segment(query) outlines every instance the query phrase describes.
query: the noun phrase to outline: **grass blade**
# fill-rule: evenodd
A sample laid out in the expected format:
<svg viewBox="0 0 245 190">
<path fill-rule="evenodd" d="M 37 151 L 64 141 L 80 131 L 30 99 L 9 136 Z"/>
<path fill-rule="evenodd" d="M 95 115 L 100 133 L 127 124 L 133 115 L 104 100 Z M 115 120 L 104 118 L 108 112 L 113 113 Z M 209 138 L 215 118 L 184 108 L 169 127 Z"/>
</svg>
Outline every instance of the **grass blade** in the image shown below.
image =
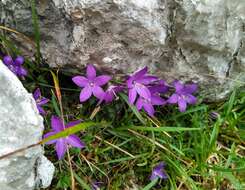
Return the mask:
<svg viewBox="0 0 245 190">
<path fill-rule="evenodd" d="M 225 115 L 226 119 L 231 112 L 234 105 L 235 100 L 236 96 L 236 90 L 234 90 L 231 95 L 229 100 L 228 103 Z"/>
<path fill-rule="evenodd" d="M 144 119 L 140 113 L 139 112 L 134 105 L 131 105 L 128 101 L 128 99 L 126 95 L 122 93 L 119 93 L 119 95 L 128 105 L 135 115 L 141 122 L 144 126 L 146 123 Z"/>
<path fill-rule="evenodd" d="M 32 19 L 34 30 L 35 39 L 36 47 L 36 53 L 37 63 L 40 64 L 41 60 L 40 42 L 40 34 L 38 21 L 38 17 L 37 13 L 35 0 L 31 0 L 31 7 Z"/>
<path fill-rule="evenodd" d="M 50 71 L 52 75 L 55 87 L 55 91 L 57 96 L 57 98 L 60 104 L 61 100 L 61 93 L 59 83 L 58 77 L 51 71 Z"/>
<path fill-rule="evenodd" d="M 156 179 L 152 181 L 141 190 L 149 190 L 156 185 L 156 184 L 158 180 L 158 178 L 156 178 Z"/>
<path fill-rule="evenodd" d="M 68 128 L 67 128 L 64 130 L 60 132 L 46 138 L 41 141 L 41 144 L 43 144 L 51 140 L 55 140 L 56 139 L 65 137 L 80 131 L 84 130 L 89 127 L 93 126 L 97 123 L 91 122 L 82 122 L 84 123 L 80 123 L 72 127 Z"/>
<path fill-rule="evenodd" d="M 117 130 L 126 130 L 131 129 L 136 130 L 147 131 L 162 132 L 175 132 L 190 131 L 194 131 L 201 130 L 201 128 L 192 128 L 176 127 L 161 127 L 155 128 L 157 127 L 151 127 L 131 126 L 132 127 L 127 127 L 117 128 Z"/>
<path fill-rule="evenodd" d="M 81 178 L 75 173 L 74 174 L 75 179 L 79 182 L 79 183 L 82 187 L 83 189 L 87 190 L 91 190 L 90 186 Z"/>
</svg>

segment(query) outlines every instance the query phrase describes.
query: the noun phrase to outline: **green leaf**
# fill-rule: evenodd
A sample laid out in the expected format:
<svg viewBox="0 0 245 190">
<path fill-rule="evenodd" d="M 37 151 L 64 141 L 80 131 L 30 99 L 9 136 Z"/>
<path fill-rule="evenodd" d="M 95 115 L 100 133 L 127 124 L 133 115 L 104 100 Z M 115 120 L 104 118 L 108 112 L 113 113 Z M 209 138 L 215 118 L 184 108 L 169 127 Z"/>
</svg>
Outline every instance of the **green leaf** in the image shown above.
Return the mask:
<svg viewBox="0 0 245 190">
<path fill-rule="evenodd" d="M 172 117 L 174 119 L 178 118 L 179 117 L 184 116 L 188 114 L 195 113 L 199 111 L 203 111 L 201 110 L 206 111 L 208 107 L 209 106 L 203 105 L 201 106 L 200 106 L 188 109 L 187 111 L 180 113 Z"/>
<path fill-rule="evenodd" d="M 125 94 L 121 93 L 119 93 L 119 96 L 127 103 L 129 107 L 140 121 L 141 121 L 141 122 L 144 126 L 146 123 L 144 119 L 140 113 L 136 108 L 133 104 L 132 106 L 128 101 L 128 98 Z"/>
<path fill-rule="evenodd" d="M 81 178 L 75 173 L 74 172 L 74 176 L 75 178 L 82 187 L 83 189 L 87 190 L 91 190 L 90 186 Z"/>
<path fill-rule="evenodd" d="M 222 121 L 219 117 L 217 121 L 214 125 L 213 130 L 210 138 L 209 145 L 209 151 L 212 151 L 214 146 L 215 146 L 217 138 L 218 138 L 219 130 L 220 127 L 222 123 Z"/>
<path fill-rule="evenodd" d="M 31 0 L 31 6 L 32 20 L 34 29 L 35 41 L 36 45 L 36 49 L 37 63 L 40 64 L 41 60 L 40 44 L 40 34 L 38 21 L 38 17 L 37 13 L 35 0 Z"/>
<path fill-rule="evenodd" d="M 132 127 L 127 127 L 117 128 L 117 130 L 126 130 L 131 129 L 136 130 L 147 131 L 162 132 L 175 132 L 190 131 L 194 131 L 201 130 L 201 128 L 192 128 L 176 127 L 151 127 L 135 126 L 130 126 Z"/>
<path fill-rule="evenodd" d="M 65 137 L 85 129 L 92 126 L 96 124 L 97 123 L 91 122 L 83 122 L 81 123 L 80 123 L 72 127 L 66 128 L 65 130 L 55 134 L 55 135 L 50 136 L 46 138 L 41 141 L 41 144 L 43 144 L 49 141 Z"/>
<path fill-rule="evenodd" d="M 60 112 L 56 97 L 53 91 L 52 92 L 52 97 L 51 101 L 52 99 L 52 104 L 54 108 L 57 115 L 60 116 L 61 116 L 61 112 Z"/>
<path fill-rule="evenodd" d="M 241 186 L 243 186 L 235 176 L 230 172 L 224 172 L 226 173 L 222 173 L 223 177 L 227 179 L 232 183 L 235 188 L 235 189 L 240 190 L 245 188 Z"/>
<path fill-rule="evenodd" d="M 149 190 L 156 185 L 156 184 L 158 180 L 158 178 L 156 178 L 156 179 L 152 181 L 141 190 Z"/>
<path fill-rule="evenodd" d="M 231 112 L 234 105 L 235 100 L 236 96 L 236 90 L 234 90 L 231 95 L 229 100 L 228 103 L 225 116 L 227 119 L 228 116 Z"/>
</svg>

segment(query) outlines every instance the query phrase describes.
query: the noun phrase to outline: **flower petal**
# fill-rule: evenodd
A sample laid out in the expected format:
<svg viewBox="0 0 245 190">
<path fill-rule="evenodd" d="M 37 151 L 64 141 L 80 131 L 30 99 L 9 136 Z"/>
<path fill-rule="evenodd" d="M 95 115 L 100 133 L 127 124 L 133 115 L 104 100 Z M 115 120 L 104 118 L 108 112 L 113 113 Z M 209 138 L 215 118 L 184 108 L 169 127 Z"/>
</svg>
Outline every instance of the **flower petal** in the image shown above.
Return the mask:
<svg viewBox="0 0 245 190">
<path fill-rule="evenodd" d="M 113 92 L 109 91 L 105 92 L 104 98 L 103 98 L 106 103 L 108 103 L 112 102 L 112 101 L 114 98 L 115 97 Z"/>
<path fill-rule="evenodd" d="M 62 121 L 59 117 L 55 116 L 52 116 L 51 119 L 51 125 L 52 129 L 56 132 L 62 131 L 64 128 Z"/>
<path fill-rule="evenodd" d="M 95 97 L 96 97 L 101 100 L 104 98 L 105 94 L 105 93 L 101 87 L 100 86 L 96 86 L 96 84 L 92 89 L 92 91 Z"/>
<path fill-rule="evenodd" d="M 150 99 L 151 98 L 151 94 L 149 90 L 146 86 L 142 85 L 143 84 L 136 83 L 135 85 L 135 89 L 140 96 L 146 99 Z"/>
<path fill-rule="evenodd" d="M 84 148 L 85 147 L 85 143 L 82 142 L 78 136 L 74 135 L 71 135 L 66 138 L 67 143 L 74 147 L 80 148 Z"/>
<path fill-rule="evenodd" d="M 140 96 L 136 102 L 136 107 L 139 112 L 142 108 L 143 106 L 143 101 L 141 97 Z"/>
<path fill-rule="evenodd" d="M 158 85 L 156 85 L 149 87 L 149 89 L 152 94 L 157 93 L 166 93 L 168 91 L 168 87 L 164 85 L 160 84 Z"/>
<path fill-rule="evenodd" d="M 107 75 L 102 75 L 100 76 L 99 76 L 94 79 L 94 83 L 99 86 L 102 86 L 106 84 L 106 82 L 107 84 L 110 79 L 111 81 L 111 77 Z"/>
<path fill-rule="evenodd" d="M 56 132 L 52 132 L 54 131 L 50 132 L 49 132 L 44 135 L 43 138 L 44 139 L 50 136 L 52 136 L 56 134 Z M 53 140 L 51 140 L 45 143 L 46 144 L 53 144 L 57 142 L 57 139 Z"/>
<path fill-rule="evenodd" d="M 130 104 L 134 104 L 137 94 L 136 90 L 134 89 L 136 88 L 131 88 L 133 89 L 129 89 L 128 97 L 129 101 Z"/>
<path fill-rule="evenodd" d="M 86 72 L 87 78 L 90 79 L 94 79 L 96 76 L 96 72 L 95 67 L 91 64 L 90 63 L 87 67 Z"/>
<path fill-rule="evenodd" d="M 145 110 L 148 114 L 149 116 L 153 116 L 155 111 L 153 106 L 149 103 L 147 103 L 143 104 L 144 111 Z"/>
<path fill-rule="evenodd" d="M 13 60 L 11 56 L 7 55 L 3 57 L 3 62 L 6 64 L 4 65 L 8 65 L 13 64 Z"/>
<path fill-rule="evenodd" d="M 26 76 L 28 72 L 27 71 L 24 67 L 21 66 L 17 66 L 16 69 L 16 74 L 19 76 Z"/>
<path fill-rule="evenodd" d="M 133 88 L 133 83 L 134 77 L 129 77 L 127 81 L 126 82 L 128 88 Z"/>
<path fill-rule="evenodd" d="M 40 88 L 38 88 L 34 91 L 33 96 L 36 101 L 41 95 L 41 93 Z"/>
<path fill-rule="evenodd" d="M 37 105 L 37 108 L 39 112 L 39 114 L 44 115 L 46 114 L 45 110 L 39 105 Z"/>
<path fill-rule="evenodd" d="M 72 78 L 72 80 L 77 86 L 82 87 L 86 87 L 84 86 L 88 85 L 89 81 L 88 79 L 82 76 L 76 76 Z"/>
<path fill-rule="evenodd" d="M 38 100 L 38 105 L 43 105 L 49 102 L 49 99 L 45 98 L 42 98 L 39 102 Z"/>
<path fill-rule="evenodd" d="M 171 104 L 176 104 L 178 101 L 178 97 L 180 97 L 176 94 L 172 94 L 168 100 L 166 101 Z"/>
<path fill-rule="evenodd" d="M 66 128 L 72 127 L 82 122 L 82 120 L 75 120 L 77 121 L 72 121 L 66 124 L 65 127 Z"/>
<path fill-rule="evenodd" d="M 155 76 L 145 76 L 136 80 L 139 84 L 140 83 L 146 85 L 150 84 L 150 83 L 155 81 L 159 78 Z"/>
<path fill-rule="evenodd" d="M 148 68 L 146 65 L 144 68 L 138 71 L 134 74 L 133 75 L 134 80 L 135 80 L 142 77 L 143 76 L 147 73 L 148 69 Z"/>
<path fill-rule="evenodd" d="M 185 101 L 186 99 L 187 103 L 192 104 L 196 104 L 197 100 L 197 98 L 190 94 L 189 94 L 185 96 Z"/>
<path fill-rule="evenodd" d="M 152 105 L 163 105 L 167 102 L 159 96 L 154 95 L 151 97 L 151 101 Z"/>
<path fill-rule="evenodd" d="M 198 87 L 196 84 L 188 84 L 184 86 L 184 92 L 190 94 L 196 92 Z"/>
<path fill-rule="evenodd" d="M 176 91 L 177 92 L 181 92 L 184 87 L 184 85 L 179 81 L 175 81 L 174 84 Z"/>
<path fill-rule="evenodd" d="M 57 140 L 55 148 L 56 149 L 57 155 L 59 160 L 62 159 L 67 149 L 66 139 L 62 138 L 61 138 Z"/>
<path fill-rule="evenodd" d="M 17 56 L 15 60 L 14 59 L 14 64 L 19 66 L 23 64 L 24 62 L 24 58 L 21 56 Z"/>
<path fill-rule="evenodd" d="M 92 89 L 88 86 L 87 86 L 83 88 L 80 94 L 80 102 L 84 102 L 90 98 L 92 94 Z"/>
<path fill-rule="evenodd" d="M 182 98 L 179 98 L 178 103 L 180 113 L 181 112 L 185 112 L 186 110 L 187 105 L 186 101 Z"/>
</svg>

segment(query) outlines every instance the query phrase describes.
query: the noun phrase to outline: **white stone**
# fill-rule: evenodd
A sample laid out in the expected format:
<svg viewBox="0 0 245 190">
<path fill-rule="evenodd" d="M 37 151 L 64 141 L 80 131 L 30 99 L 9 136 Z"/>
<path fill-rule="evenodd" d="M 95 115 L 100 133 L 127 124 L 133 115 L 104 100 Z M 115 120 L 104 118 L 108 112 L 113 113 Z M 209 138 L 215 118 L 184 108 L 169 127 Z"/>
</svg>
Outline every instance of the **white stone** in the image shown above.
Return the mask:
<svg viewBox="0 0 245 190">
<path fill-rule="evenodd" d="M 0 60 L 0 156 L 5 154 L 38 142 L 42 138 L 43 128 L 43 119 L 39 114 L 36 107 L 35 102 L 31 94 L 28 93 L 18 79 Z M 53 167 L 48 160 L 43 159 L 43 149 L 40 145 L 36 147 L 6 158 L 0 161 L 0 190 L 33 190 L 37 185 L 40 186 L 40 182 L 43 181 L 46 188 L 50 183 L 53 175 Z M 38 160 L 42 159 L 41 166 L 46 165 L 50 167 L 51 169 L 44 171 L 39 171 L 39 167 Z M 40 172 L 37 175 L 36 171 Z"/>
</svg>

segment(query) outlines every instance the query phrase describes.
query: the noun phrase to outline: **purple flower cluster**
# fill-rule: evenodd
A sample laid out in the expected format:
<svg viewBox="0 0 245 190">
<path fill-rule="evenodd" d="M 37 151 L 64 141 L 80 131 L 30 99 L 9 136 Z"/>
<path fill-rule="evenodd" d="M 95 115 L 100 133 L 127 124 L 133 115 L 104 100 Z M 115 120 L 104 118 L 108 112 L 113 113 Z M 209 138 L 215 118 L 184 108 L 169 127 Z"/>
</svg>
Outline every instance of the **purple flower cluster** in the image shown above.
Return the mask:
<svg viewBox="0 0 245 190">
<path fill-rule="evenodd" d="M 18 56 L 13 60 L 11 56 L 7 55 L 3 57 L 3 63 L 14 73 L 19 77 L 25 77 L 27 74 L 27 70 L 22 66 L 24 62 L 24 58 L 22 56 Z"/>
<path fill-rule="evenodd" d="M 72 78 L 73 82 L 78 86 L 82 88 L 80 95 L 80 102 L 85 102 L 93 95 L 100 100 L 100 102 L 104 101 L 107 103 L 112 102 L 118 92 L 122 91 L 127 88 L 128 94 L 128 100 L 130 104 L 135 105 L 138 110 L 145 110 L 149 116 L 154 116 L 155 110 L 154 106 L 163 106 L 167 104 L 178 104 L 179 109 L 180 113 L 186 111 L 187 105 L 190 104 L 194 104 L 198 101 L 192 94 L 197 91 L 197 84 L 189 84 L 185 85 L 178 81 L 174 81 L 173 84 L 175 91 L 172 95 L 168 96 L 171 91 L 171 86 L 164 81 L 155 76 L 147 74 L 149 68 L 145 67 L 132 75 L 128 77 L 124 85 L 119 86 L 111 85 L 104 91 L 102 87 L 108 83 L 111 79 L 111 77 L 107 75 L 96 76 L 96 71 L 94 66 L 90 64 L 87 67 L 86 77 L 82 76 L 76 76 Z"/>
<path fill-rule="evenodd" d="M 136 107 L 139 111 L 143 108 L 148 114 L 148 115 L 153 116 L 155 111 L 154 108 L 155 105 L 165 105 L 167 101 L 163 99 L 160 95 L 161 92 L 166 92 L 168 88 L 167 87 L 164 81 L 160 80 L 155 76 L 147 75 L 148 68 L 146 67 L 141 70 L 130 76 L 126 82 L 128 90 L 128 93 L 129 103 L 133 105 L 136 100 Z"/>
</svg>

